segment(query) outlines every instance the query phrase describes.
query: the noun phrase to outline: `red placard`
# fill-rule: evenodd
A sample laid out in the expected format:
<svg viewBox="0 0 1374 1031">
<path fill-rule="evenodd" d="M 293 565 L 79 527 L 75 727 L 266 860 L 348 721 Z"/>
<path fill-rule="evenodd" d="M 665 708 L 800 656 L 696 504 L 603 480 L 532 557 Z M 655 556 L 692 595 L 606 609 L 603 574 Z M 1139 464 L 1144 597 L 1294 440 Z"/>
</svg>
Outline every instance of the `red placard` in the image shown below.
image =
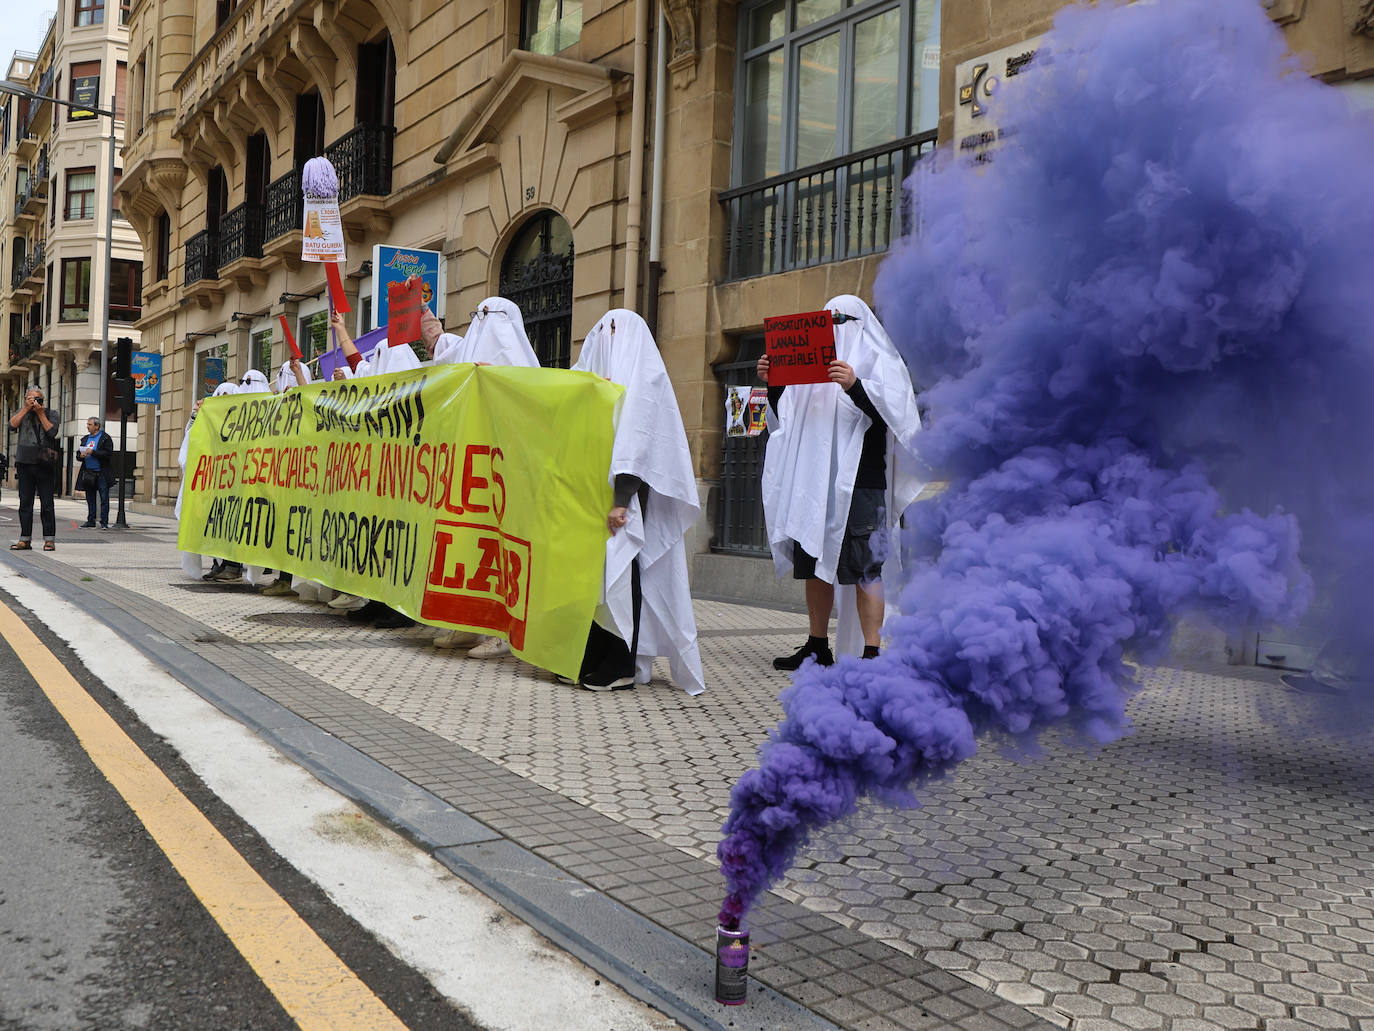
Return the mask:
<svg viewBox="0 0 1374 1031">
<path fill-rule="evenodd" d="M 292 332 L 287 318 L 284 314 L 279 317 L 284 334 L 285 339 L 289 347 L 291 356 L 296 359 L 301 359 L 303 355 L 299 348 Z"/>
<path fill-rule="evenodd" d="M 421 339 L 421 318 L 423 282 L 417 277 L 402 283 L 387 283 L 388 301 L 387 340 L 389 346 L 408 345 Z"/>
<path fill-rule="evenodd" d="M 769 364 L 768 382 L 772 386 L 829 382 L 828 366 L 836 357 L 831 311 L 827 310 L 769 318 L 765 319 L 765 346 Z"/>
</svg>

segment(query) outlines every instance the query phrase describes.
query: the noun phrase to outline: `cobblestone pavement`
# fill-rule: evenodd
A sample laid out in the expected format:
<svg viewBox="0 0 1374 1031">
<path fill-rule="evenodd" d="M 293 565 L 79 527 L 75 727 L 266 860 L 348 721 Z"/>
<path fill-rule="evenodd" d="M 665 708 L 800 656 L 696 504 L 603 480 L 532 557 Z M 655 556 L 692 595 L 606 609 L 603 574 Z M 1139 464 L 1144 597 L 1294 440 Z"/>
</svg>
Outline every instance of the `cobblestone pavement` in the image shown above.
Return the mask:
<svg viewBox="0 0 1374 1031">
<path fill-rule="evenodd" d="M 1322 731 L 1325 699 L 1290 691 L 1271 670 L 1144 668 L 1131 737 L 1093 752 L 1049 740 L 1036 758 L 983 752 L 946 781 L 922 789 L 923 809 L 899 812 L 871 805 L 817 842 L 754 918 L 751 973 L 843 1026 L 863 1028 L 1003 1028 L 1044 1022 L 1077 1031 L 1344 1028 L 1374 1031 L 1374 781 L 1370 735 Z M 695 602 L 709 690 L 695 700 L 668 683 L 663 668 L 649 687 L 606 695 L 566 687 L 513 658 L 482 661 L 432 649 L 433 629 L 361 630 L 318 604 L 262 597 L 249 587 L 200 585 L 180 577 L 170 521 L 139 514 L 132 533 L 62 530 L 56 564 L 106 602 L 134 607 L 163 632 L 232 667 L 256 687 L 653 920 L 708 948 L 721 889 L 712 859 L 729 792 L 781 711 L 776 696 L 788 681 L 768 663 L 805 636 L 804 615 L 702 600 Z"/>
</svg>

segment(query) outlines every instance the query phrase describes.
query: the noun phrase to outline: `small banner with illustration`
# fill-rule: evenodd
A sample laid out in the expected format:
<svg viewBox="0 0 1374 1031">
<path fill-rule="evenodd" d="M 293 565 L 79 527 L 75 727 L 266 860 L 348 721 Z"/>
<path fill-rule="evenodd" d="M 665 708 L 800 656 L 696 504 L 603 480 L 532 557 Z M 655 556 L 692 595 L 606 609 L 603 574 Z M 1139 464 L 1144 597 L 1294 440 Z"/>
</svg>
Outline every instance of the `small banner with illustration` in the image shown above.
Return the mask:
<svg viewBox="0 0 1374 1031">
<path fill-rule="evenodd" d="M 317 198 L 306 196 L 304 200 L 304 222 L 302 232 L 302 259 L 306 261 L 323 262 L 346 262 L 346 249 L 338 198 Z"/>
<path fill-rule="evenodd" d="M 731 437 L 755 437 L 761 435 L 765 427 L 768 400 L 767 389 L 762 387 L 730 386 L 727 390 L 725 402 L 726 410 L 726 436 Z"/>
<path fill-rule="evenodd" d="M 624 388 L 588 373 L 563 370 L 453 365 L 385 376 L 316 383 L 278 395 L 233 395 L 205 400 L 192 427 L 177 543 L 182 550 L 291 572 L 333 588 L 382 602 L 421 622 L 502 636 L 523 660 L 565 676 L 577 676 L 601 589 L 611 492 L 608 481 L 615 411 Z"/>
</svg>

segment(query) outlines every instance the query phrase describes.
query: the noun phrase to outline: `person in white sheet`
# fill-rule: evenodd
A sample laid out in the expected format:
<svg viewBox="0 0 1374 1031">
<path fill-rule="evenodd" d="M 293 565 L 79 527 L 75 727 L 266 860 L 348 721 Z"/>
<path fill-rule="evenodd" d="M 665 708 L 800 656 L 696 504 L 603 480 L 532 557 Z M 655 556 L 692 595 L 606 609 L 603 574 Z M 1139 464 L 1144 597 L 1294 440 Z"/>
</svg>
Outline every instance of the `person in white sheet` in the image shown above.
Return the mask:
<svg viewBox="0 0 1374 1031">
<path fill-rule="evenodd" d="M 835 314 L 836 360 L 830 364 L 827 383 L 769 387 L 770 424 L 762 486 L 769 541 L 779 578 L 788 572 L 805 582 L 810 637 L 796 653 L 773 660 L 774 668 L 791 672 L 810 657 L 824 666 L 835 661 L 828 640 L 828 622 L 839 584 L 839 652 L 873 657 L 879 653 L 884 610 L 882 571 L 891 533 L 922 487 L 916 472 L 915 437 L 920 428 L 917 402 L 908 369 L 872 310 L 858 297 L 842 294 L 825 305 Z M 766 354 L 758 363 L 758 375 L 768 385 L 769 362 Z"/>
<path fill-rule="evenodd" d="M 204 579 L 214 582 L 231 582 L 246 578 L 253 586 L 261 586 L 267 582 L 265 567 L 246 565 L 225 560 L 218 563 Z M 235 394 L 272 393 L 272 387 L 264 373 L 259 370 L 250 368 L 244 374 L 239 383 Z"/>
<path fill-rule="evenodd" d="M 605 315 L 587 336 L 574 369 L 589 371 L 627 387 L 617 421 L 609 477 L 615 496 L 607 518 L 608 532 L 602 602 L 592 626 L 578 683 L 589 690 L 608 691 L 649 682 L 653 657 L 667 656 L 674 681 L 691 695 L 701 693 L 705 687 L 690 594 L 683 537 L 699 515 L 699 500 L 689 448 L 673 387 L 648 327 L 639 315 L 621 308 Z"/>
<path fill-rule="evenodd" d="M 480 303 L 466 336 L 440 332 L 431 346 L 435 365 L 468 363 L 538 368 L 539 363 L 525 332 L 522 315 L 517 305 L 502 297 L 490 297 Z M 435 647 L 446 649 L 468 649 L 468 656 L 474 658 L 494 658 L 510 653 L 509 643 L 501 638 L 456 629 L 439 634 L 433 643 Z"/>
<path fill-rule="evenodd" d="M 313 379 L 309 366 L 295 358 L 291 358 L 282 364 L 277 374 L 274 385 L 274 393 L 282 393 L 294 387 L 308 385 Z"/>
<path fill-rule="evenodd" d="M 174 515 L 179 519 L 181 514 L 182 500 L 185 487 L 186 465 L 188 460 L 191 430 L 204 398 L 196 401 L 191 417 L 186 426 L 179 451 L 178 460 L 182 475 L 174 508 Z M 201 555 L 187 552 L 179 552 L 182 572 L 190 578 L 210 580 L 223 565 L 223 560 L 213 559 L 209 574 L 203 574 Z M 217 385 L 211 396 L 218 397 L 236 393 L 238 388 L 235 383 L 226 381 Z"/>
</svg>

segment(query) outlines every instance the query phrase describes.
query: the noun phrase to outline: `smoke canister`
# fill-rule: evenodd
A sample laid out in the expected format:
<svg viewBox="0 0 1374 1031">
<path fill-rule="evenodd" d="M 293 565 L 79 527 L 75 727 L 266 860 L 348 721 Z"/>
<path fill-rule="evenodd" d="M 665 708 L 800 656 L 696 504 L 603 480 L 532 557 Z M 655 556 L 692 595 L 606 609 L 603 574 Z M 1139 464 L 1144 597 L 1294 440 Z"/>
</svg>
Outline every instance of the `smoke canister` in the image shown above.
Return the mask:
<svg viewBox="0 0 1374 1031">
<path fill-rule="evenodd" d="M 717 958 L 715 976 L 715 995 L 717 1002 L 726 1005 L 742 1005 L 746 1000 L 748 963 L 749 953 L 749 935 L 747 927 L 741 924 L 737 929 L 730 929 L 724 926 L 717 926 Z"/>
</svg>

